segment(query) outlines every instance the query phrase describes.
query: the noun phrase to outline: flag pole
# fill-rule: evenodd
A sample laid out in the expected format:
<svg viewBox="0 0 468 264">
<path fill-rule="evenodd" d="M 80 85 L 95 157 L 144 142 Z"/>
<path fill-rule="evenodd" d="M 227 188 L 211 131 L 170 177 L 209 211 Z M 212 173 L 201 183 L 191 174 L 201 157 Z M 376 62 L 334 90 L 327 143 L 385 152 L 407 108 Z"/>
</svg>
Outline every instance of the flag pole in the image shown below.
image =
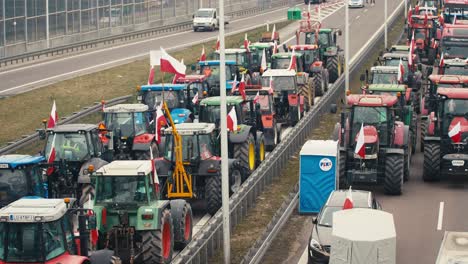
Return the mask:
<svg viewBox="0 0 468 264">
<path fill-rule="evenodd" d="M 224 7 L 224 1 L 219 1 L 219 15 L 220 13 L 219 22 L 220 48 L 220 110 L 221 144 L 221 164 L 222 186 L 222 209 L 223 231 L 224 264 L 230 264 L 230 229 L 229 190 L 228 161 L 227 116 L 226 95 L 225 54 L 225 50 Z"/>
</svg>

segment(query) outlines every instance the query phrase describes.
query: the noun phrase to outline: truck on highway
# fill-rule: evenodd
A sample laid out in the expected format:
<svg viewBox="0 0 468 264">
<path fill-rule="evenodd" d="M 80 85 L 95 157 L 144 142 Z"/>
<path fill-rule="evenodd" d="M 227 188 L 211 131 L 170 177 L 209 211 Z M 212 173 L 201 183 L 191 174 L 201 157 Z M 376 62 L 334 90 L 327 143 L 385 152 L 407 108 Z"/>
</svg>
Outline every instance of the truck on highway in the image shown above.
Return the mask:
<svg viewBox="0 0 468 264">
<path fill-rule="evenodd" d="M 200 8 L 193 16 L 193 29 L 195 32 L 199 30 L 206 30 L 213 31 L 219 28 L 219 17 L 216 8 Z M 224 20 L 224 24 L 228 24 L 229 23 L 229 19 L 225 16 Z"/>
<path fill-rule="evenodd" d="M 445 231 L 445 232 L 439 251 L 437 259 L 435 264 L 461 263 L 466 263 L 468 260 L 468 232 Z"/>
</svg>

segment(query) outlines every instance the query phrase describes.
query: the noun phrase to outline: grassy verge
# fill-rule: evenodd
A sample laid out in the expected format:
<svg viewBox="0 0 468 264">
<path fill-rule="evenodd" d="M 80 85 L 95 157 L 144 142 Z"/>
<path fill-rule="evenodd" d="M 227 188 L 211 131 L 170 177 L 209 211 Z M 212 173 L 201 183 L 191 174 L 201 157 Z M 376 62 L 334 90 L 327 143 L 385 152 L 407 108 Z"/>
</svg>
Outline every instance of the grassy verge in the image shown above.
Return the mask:
<svg viewBox="0 0 468 264">
<path fill-rule="evenodd" d="M 53 100 L 56 100 L 59 117 L 67 116 L 76 111 L 97 101 L 109 99 L 129 94 L 134 93 L 137 86 L 147 82 L 149 67 L 149 58 L 110 69 L 94 73 L 64 81 L 22 94 L 6 98 L 0 99 L 0 111 L 2 114 L 2 122 L 10 125 L 0 128 L 0 146 L 17 139 L 22 135 L 34 132 L 35 128 L 41 127 L 41 120 L 48 117 Z M 202 43 L 183 50 L 172 53 L 171 55 L 178 59 L 184 58 L 185 63 L 188 65 L 195 63 L 202 49 Z M 226 38 L 226 47 L 238 47 L 243 44 L 244 33 L 240 33 Z M 264 29 L 263 25 L 259 26 L 260 28 L 253 30 L 247 32 L 251 40 L 259 39 Z M 214 41 L 204 43 L 207 54 L 212 52 L 215 44 Z M 288 25 L 291 22 L 283 22 L 276 25 L 278 30 Z M 156 82 L 159 82 L 160 75 L 155 77 Z M 167 76 L 169 80 L 172 76 Z"/>
<path fill-rule="evenodd" d="M 286 196 L 293 188 L 298 181 L 299 167 L 298 152 L 291 159 L 281 176 L 274 180 L 272 184 L 267 187 L 266 191 L 257 198 L 255 207 L 251 210 L 246 218 L 232 231 L 231 244 L 231 263 L 240 263 L 243 257 L 256 240 L 262 233 L 278 208 L 280 207 Z M 289 259 L 290 253 L 302 253 L 305 244 L 296 243 L 296 238 L 305 236 L 301 231 L 310 217 L 295 214 L 291 218 L 287 225 L 274 242 L 262 263 L 294 263 Z M 325 114 L 321 120 L 319 126 L 311 131 L 309 139 L 329 139 L 335 123 L 339 121 L 339 114 Z M 360 71 L 352 76 L 350 86 L 353 92 L 360 92 L 360 85 L 359 76 L 372 66 L 380 51 L 384 49 L 383 44 L 375 47 L 369 59 L 362 67 Z M 399 38 L 403 28 L 404 21 L 400 20 L 389 30 L 389 41 L 395 41 Z M 213 263 L 222 263 L 222 252 L 220 251 L 213 259 Z"/>
</svg>

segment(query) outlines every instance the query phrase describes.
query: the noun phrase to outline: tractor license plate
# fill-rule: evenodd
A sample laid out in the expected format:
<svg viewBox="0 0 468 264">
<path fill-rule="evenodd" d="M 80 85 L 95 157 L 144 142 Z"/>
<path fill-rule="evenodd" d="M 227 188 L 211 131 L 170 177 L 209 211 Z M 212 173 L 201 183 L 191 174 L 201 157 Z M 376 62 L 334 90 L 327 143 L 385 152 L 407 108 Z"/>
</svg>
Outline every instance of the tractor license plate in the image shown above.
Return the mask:
<svg viewBox="0 0 468 264">
<path fill-rule="evenodd" d="M 10 221 L 24 221 L 29 222 L 34 220 L 34 217 L 31 215 L 10 215 Z"/>
<path fill-rule="evenodd" d="M 7 164 L 0 164 L 0 168 L 5 169 L 3 168 L 7 168 L 10 166 Z"/>
<path fill-rule="evenodd" d="M 458 166 L 456 167 L 464 166 L 465 162 L 464 160 L 453 160 L 452 163 L 453 166 Z"/>
</svg>

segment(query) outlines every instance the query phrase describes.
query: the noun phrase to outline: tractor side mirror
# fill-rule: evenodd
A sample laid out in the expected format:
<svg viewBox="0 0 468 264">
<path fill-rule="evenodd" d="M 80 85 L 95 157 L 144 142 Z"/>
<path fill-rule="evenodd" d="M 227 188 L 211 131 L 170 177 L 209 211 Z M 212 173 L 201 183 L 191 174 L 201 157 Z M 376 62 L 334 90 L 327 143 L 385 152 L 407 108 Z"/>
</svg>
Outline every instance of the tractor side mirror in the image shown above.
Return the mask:
<svg viewBox="0 0 468 264">
<path fill-rule="evenodd" d="M 338 30 L 338 35 L 341 36 L 342 36 L 342 30 L 340 30 L 342 29 Z"/>
<path fill-rule="evenodd" d="M 422 64 L 420 63 L 418 63 L 417 66 L 418 71 L 422 71 Z M 428 70 L 428 72 L 430 68 L 431 72 L 432 74 L 432 67 L 429 67 Z"/>
<path fill-rule="evenodd" d="M 195 15 L 192 15 L 192 19 L 194 19 Z"/>
<path fill-rule="evenodd" d="M 337 104 L 333 103 L 330 105 L 330 112 L 334 114 L 337 113 Z"/>
<path fill-rule="evenodd" d="M 39 139 L 41 140 L 45 140 L 46 137 L 46 133 L 44 129 L 38 129 L 35 131 L 37 131 L 39 135 Z"/>
<path fill-rule="evenodd" d="M 312 223 L 315 225 L 316 225 L 318 221 L 317 222 L 317 217 L 314 216 L 312 219 Z"/>
<path fill-rule="evenodd" d="M 368 82 L 369 78 L 369 73 L 368 69 L 366 69 L 365 74 L 365 81 Z"/>
<path fill-rule="evenodd" d="M 286 44 L 284 42 L 283 47 L 284 52 L 288 52 L 288 49 Z"/>
<path fill-rule="evenodd" d="M 365 74 L 361 74 L 360 77 L 360 81 L 363 82 L 367 79 L 366 78 Z"/>
<path fill-rule="evenodd" d="M 428 67 L 427 70 L 427 76 L 431 75 L 433 72 L 433 67 Z M 421 69 L 418 70 L 422 71 L 422 66 L 421 64 L 420 64 L 418 64 L 418 69 L 420 66 Z"/>
</svg>

